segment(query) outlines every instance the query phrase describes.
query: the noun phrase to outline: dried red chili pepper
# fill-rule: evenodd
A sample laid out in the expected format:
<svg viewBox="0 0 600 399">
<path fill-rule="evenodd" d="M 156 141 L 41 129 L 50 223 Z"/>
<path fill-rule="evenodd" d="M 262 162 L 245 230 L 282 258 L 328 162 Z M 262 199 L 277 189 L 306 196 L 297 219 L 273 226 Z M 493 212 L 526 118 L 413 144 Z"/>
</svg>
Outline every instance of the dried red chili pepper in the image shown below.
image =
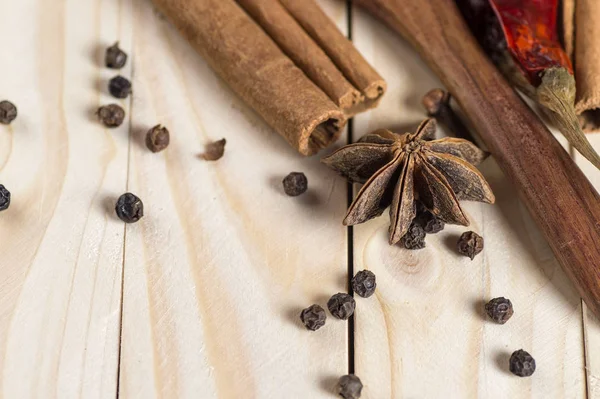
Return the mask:
<svg viewBox="0 0 600 399">
<path fill-rule="evenodd" d="M 455 0 L 466 21 L 483 48 L 509 81 L 530 97 L 545 107 L 546 112 L 556 124 L 568 141 L 584 156 L 600 169 L 600 157 L 589 143 L 580 127 L 574 108 L 575 94 L 575 83 L 572 66 L 558 39 L 557 18 L 558 0 Z"/>
</svg>

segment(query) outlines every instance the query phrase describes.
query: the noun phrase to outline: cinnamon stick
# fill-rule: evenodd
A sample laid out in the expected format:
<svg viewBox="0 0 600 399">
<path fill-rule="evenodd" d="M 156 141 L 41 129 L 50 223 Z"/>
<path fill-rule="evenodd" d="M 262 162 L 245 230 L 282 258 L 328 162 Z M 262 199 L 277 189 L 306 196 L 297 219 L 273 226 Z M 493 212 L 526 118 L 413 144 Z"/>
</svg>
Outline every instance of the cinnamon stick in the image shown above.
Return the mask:
<svg viewBox="0 0 600 399">
<path fill-rule="evenodd" d="M 331 22 L 314 0 L 279 0 L 288 11 L 312 38 L 326 53 L 348 80 L 366 97 L 362 110 L 376 106 L 385 92 L 387 86 L 383 79 L 369 64 L 356 49 L 353 45 Z"/>
<path fill-rule="evenodd" d="M 600 126 L 600 24 L 598 17 L 600 13 L 600 0 L 578 0 L 575 6 L 575 41 L 574 50 L 576 83 L 577 87 L 575 108 L 580 117 L 581 123 L 585 131 L 597 131 Z"/>
<path fill-rule="evenodd" d="M 542 231 L 560 264 L 594 314 L 600 317 L 600 197 L 586 177 L 546 127 L 504 79 L 483 53 L 462 19 L 453 1 L 445 0 L 416 1 L 412 0 L 354 0 L 382 20 L 412 43 L 424 59 L 437 74 L 467 115 L 503 171 L 516 187 L 535 221 Z"/>
<path fill-rule="evenodd" d="M 246 103 L 250 105 L 270 125 L 303 155 L 312 155 L 337 139 L 347 119 L 337 105 L 290 60 L 256 22 L 252 20 L 234 0 L 154 0 L 155 5 L 179 30 L 212 67 Z"/>
<path fill-rule="evenodd" d="M 236 0 L 256 22 L 261 26 L 295 64 L 340 107 L 349 118 L 361 110 L 364 106 L 364 96 L 348 81 L 318 44 L 311 38 L 282 5 L 278 0 Z M 329 19 L 329 24 L 334 24 Z"/>
</svg>

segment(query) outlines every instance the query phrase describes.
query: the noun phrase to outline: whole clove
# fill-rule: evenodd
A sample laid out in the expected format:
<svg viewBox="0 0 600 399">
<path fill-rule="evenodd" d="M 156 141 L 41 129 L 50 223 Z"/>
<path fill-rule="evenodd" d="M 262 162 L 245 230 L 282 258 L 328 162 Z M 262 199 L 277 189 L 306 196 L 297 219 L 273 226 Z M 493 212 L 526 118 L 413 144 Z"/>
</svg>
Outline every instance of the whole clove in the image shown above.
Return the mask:
<svg viewBox="0 0 600 399">
<path fill-rule="evenodd" d="M 120 99 L 124 99 L 128 97 L 132 91 L 132 86 L 129 80 L 122 76 L 118 75 L 110 80 L 108 87 L 110 93 L 115 97 Z"/>
<path fill-rule="evenodd" d="M 426 234 L 423 228 L 420 224 L 413 221 L 410 226 L 406 234 L 403 236 L 401 241 L 406 249 L 413 250 L 422 249 L 426 246 L 425 242 L 425 238 Z"/>
<path fill-rule="evenodd" d="M 5 187 L 4 185 L 0 184 L 0 211 L 2 211 L 6 210 L 10 206 L 11 194 Z"/>
<path fill-rule="evenodd" d="M 536 363 L 534 358 L 527 352 L 521 349 L 514 352 L 511 356 L 509 362 L 509 368 L 512 373 L 520 377 L 529 377 L 535 372 L 536 368 Z"/>
<path fill-rule="evenodd" d="M 133 223 L 139 221 L 143 216 L 143 204 L 140 198 L 131 193 L 126 193 L 120 196 L 116 204 L 115 209 L 117 215 L 120 219 L 126 223 Z"/>
<path fill-rule="evenodd" d="M 119 42 L 116 42 L 111 46 L 106 49 L 105 58 L 105 63 L 106 67 L 115 69 L 119 69 L 125 66 L 128 56 L 124 51 L 119 48 Z"/>
<path fill-rule="evenodd" d="M 147 132 L 145 140 L 147 148 L 154 153 L 159 152 L 165 149 L 169 145 L 170 141 L 170 134 L 168 129 L 159 124 L 153 127 Z"/>
<path fill-rule="evenodd" d="M 320 306 L 316 304 L 314 304 L 309 307 L 303 310 L 300 315 L 300 319 L 304 325 L 308 330 L 315 331 L 322 327 L 325 324 L 326 318 L 325 310 Z"/>
<path fill-rule="evenodd" d="M 357 376 L 353 374 L 341 376 L 338 382 L 338 388 L 339 394 L 342 398 L 347 399 L 359 399 L 363 388 L 363 385 L 361 381 Z"/>
<path fill-rule="evenodd" d="M 476 255 L 483 251 L 484 243 L 483 237 L 472 231 L 469 231 L 462 234 L 458 241 L 457 246 L 458 252 L 463 255 L 469 257 L 472 261 Z"/>
<path fill-rule="evenodd" d="M 331 297 L 327 303 L 327 306 L 331 314 L 335 317 L 342 320 L 346 320 L 351 317 L 355 310 L 356 303 L 353 297 L 346 293 L 337 293 Z"/>
<path fill-rule="evenodd" d="M 5 124 L 10 124 L 17 116 L 17 109 L 15 105 L 9 101 L 5 100 L 0 102 L 0 123 Z"/>
<path fill-rule="evenodd" d="M 485 309 L 488 316 L 497 323 L 501 324 L 505 324 L 512 316 L 514 312 L 512 304 L 510 300 L 503 297 L 499 297 L 491 300 L 485 305 Z"/>
<path fill-rule="evenodd" d="M 96 112 L 97 117 L 103 125 L 109 128 L 115 128 L 119 126 L 123 123 L 125 117 L 125 113 L 124 109 L 120 106 L 116 104 L 108 104 L 110 105 L 101 106 Z"/>
<path fill-rule="evenodd" d="M 298 196 L 302 194 L 307 191 L 308 186 L 308 182 L 306 177 L 304 173 L 298 172 L 292 172 L 284 178 L 282 182 L 285 193 L 289 196 Z"/>
<path fill-rule="evenodd" d="M 364 298 L 368 298 L 375 292 L 376 286 L 376 277 L 374 273 L 368 270 L 362 270 L 355 275 L 351 281 L 351 285 L 354 292 L 358 295 Z"/>
<path fill-rule="evenodd" d="M 422 99 L 422 104 L 426 111 L 428 116 L 434 118 L 440 123 L 446 126 L 449 131 L 448 133 L 460 138 L 475 142 L 473 137 L 460 117 L 455 113 L 450 104 L 451 96 L 449 93 L 441 89 L 437 88 L 438 89 L 433 89 L 424 95 Z"/>
</svg>

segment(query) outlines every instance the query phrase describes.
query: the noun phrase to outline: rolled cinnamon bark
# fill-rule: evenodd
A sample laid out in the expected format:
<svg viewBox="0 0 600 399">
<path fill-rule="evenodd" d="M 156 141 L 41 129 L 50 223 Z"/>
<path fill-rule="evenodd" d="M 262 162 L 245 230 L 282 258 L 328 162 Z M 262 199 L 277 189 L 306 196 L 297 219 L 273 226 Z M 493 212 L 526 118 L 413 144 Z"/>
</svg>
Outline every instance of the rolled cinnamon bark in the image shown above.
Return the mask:
<svg viewBox="0 0 600 399">
<path fill-rule="evenodd" d="M 231 88 L 297 150 L 304 155 L 312 155 L 337 139 L 346 121 L 344 114 L 279 48 L 259 26 L 232 0 L 154 0 L 155 5 L 179 30 L 217 73 L 229 84 Z"/>
<path fill-rule="evenodd" d="M 279 0 L 289 12 L 311 37 L 326 53 L 344 75 L 366 98 L 363 109 L 375 107 L 385 92 L 386 84 L 382 77 L 378 74 L 362 56 L 348 39 L 335 27 L 314 0 Z"/>
<path fill-rule="evenodd" d="M 574 67 L 576 82 L 576 97 L 575 108 L 584 132 L 597 131 L 600 127 L 600 65 L 598 61 L 600 57 L 600 25 L 596 19 L 600 14 L 600 0 L 563 0 L 563 36 L 565 44 L 565 48 L 573 54 Z"/>
<path fill-rule="evenodd" d="M 347 116 L 352 116 L 363 106 L 364 96 L 349 82 L 325 53 L 286 10 L 278 0 L 236 0 L 246 11 L 269 35 L 295 64 L 341 108 Z"/>
</svg>

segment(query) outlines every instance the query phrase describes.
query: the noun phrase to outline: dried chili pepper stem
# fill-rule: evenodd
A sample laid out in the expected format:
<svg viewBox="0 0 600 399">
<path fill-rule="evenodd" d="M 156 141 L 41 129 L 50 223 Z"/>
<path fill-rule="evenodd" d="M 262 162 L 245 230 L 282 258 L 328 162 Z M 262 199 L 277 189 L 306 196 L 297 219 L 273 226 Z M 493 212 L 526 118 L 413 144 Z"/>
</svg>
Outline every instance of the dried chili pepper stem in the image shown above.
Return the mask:
<svg viewBox="0 0 600 399">
<path fill-rule="evenodd" d="M 536 98 L 538 102 L 549 110 L 547 114 L 557 126 L 560 131 L 575 148 L 596 167 L 600 170 L 600 157 L 586 138 L 580 126 L 578 118 L 576 114 L 574 106 L 576 90 L 575 80 L 572 74 L 566 68 L 552 68 L 547 70 L 543 73 L 541 83 L 536 89 Z"/>
</svg>

